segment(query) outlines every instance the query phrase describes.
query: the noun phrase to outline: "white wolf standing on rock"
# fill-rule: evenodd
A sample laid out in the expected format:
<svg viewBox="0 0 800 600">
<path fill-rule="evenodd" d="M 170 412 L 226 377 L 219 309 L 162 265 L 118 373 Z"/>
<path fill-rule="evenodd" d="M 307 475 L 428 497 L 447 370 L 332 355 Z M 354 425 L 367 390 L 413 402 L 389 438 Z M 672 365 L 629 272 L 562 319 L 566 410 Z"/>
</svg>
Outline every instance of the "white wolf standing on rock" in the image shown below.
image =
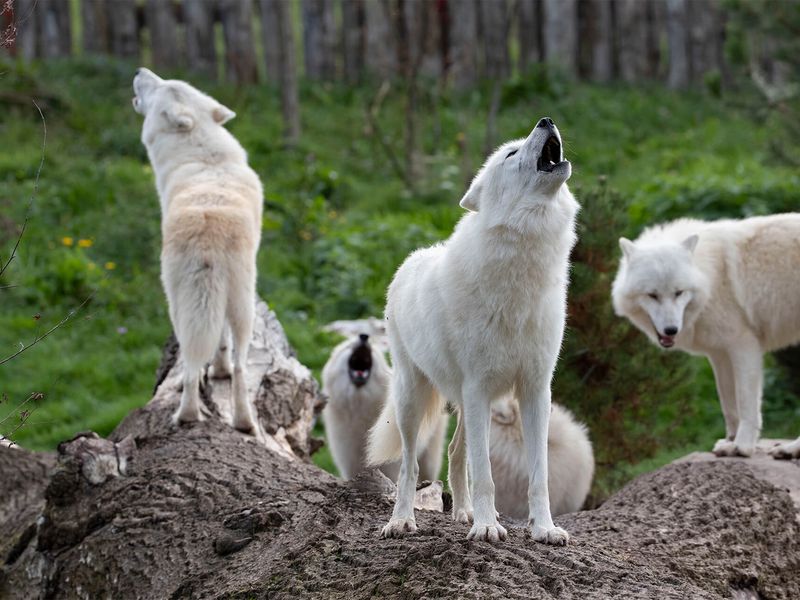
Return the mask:
<svg viewBox="0 0 800 600">
<path fill-rule="evenodd" d="M 329 397 L 323 415 L 327 441 L 335 464 L 344 479 L 352 479 L 365 467 L 367 438 L 370 428 L 375 424 L 386 402 L 391 371 L 380 348 L 381 340 L 373 344 L 369 335 L 364 333 L 337 344 L 322 371 L 323 392 Z M 442 410 L 434 432 L 426 445 L 420 447 L 419 459 L 420 465 L 419 480 L 437 480 L 441 467 L 444 444 L 448 421 L 448 414 Z M 396 481 L 400 464 L 394 462 L 381 465 L 380 469 L 392 480 Z"/>
<path fill-rule="evenodd" d="M 458 411 L 457 428 L 450 446 L 450 484 L 453 494 L 453 516 L 458 521 L 474 520 L 468 538 L 495 541 L 506 538 L 506 531 L 497 521 L 488 445 L 492 401 L 514 390 L 519 400 L 529 475 L 529 523 L 534 541 L 565 545 L 569 534 L 552 522 L 548 493 L 547 438 L 551 406 L 550 383 L 562 340 L 565 321 L 569 254 L 575 242 L 575 217 L 579 207 L 566 185 L 572 165 L 563 158 L 560 134 L 550 118 L 542 118 L 527 138 L 506 143 L 488 158 L 460 203 L 468 211 L 446 242 L 412 253 L 399 268 L 389 288 L 386 311 L 388 333 L 393 364 L 390 401 L 370 434 L 369 461 L 376 465 L 402 456 L 397 498 L 391 519 L 381 532 L 387 538 L 416 531 L 413 503 L 418 471 L 417 446 L 428 439 L 445 397 Z"/>
<path fill-rule="evenodd" d="M 624 254 L 611 292 L 616 313 L 629 319 L 652 340 L 665 348 L 676 348 L 708 357 L 712 365 L 726 426 L 726 437 L 715 444 L 714 454 L 752 456 L 761 429 L 762 354 L 800 342 L 800 214 L 792 213 L 737 220 L 703 221 L 686 218 L 647 229 L 634 243 L 622 237 L 619 243 Z M 770 452 L 776 457 L 800 457 L 800 438 L 795 442 L 778 446 Z"/>
<path fill-rule="evenodd" d="M 183 81 L 163 79 L 141 67 L 134 78 L 133 108 L 144 117 L 141 139 L 147 150 L 154 173 L 161 206 L 163 247 L 161 257 L 161 276 L 168 302 L 170 316 L 186 367 L 180 406 L 173 419 L 180 423 L 202 420 L 199 393 L 199 379 L 204 365 L 213 358 L 213 375 L 217 377 L 231 376 L 234 402 L 233 426 L 242 431 L 255 433 L 256 423 L 246 394 L 245 369 L 253 325 L 255 306 L 256 254 L 259 246 L 263 197 L 260 179 L 247 163 L 247 155 L 239 143 L 223 126 L 236 113 Z M 232 332 L 232 360 L 230 337 Z"/>
</svg>

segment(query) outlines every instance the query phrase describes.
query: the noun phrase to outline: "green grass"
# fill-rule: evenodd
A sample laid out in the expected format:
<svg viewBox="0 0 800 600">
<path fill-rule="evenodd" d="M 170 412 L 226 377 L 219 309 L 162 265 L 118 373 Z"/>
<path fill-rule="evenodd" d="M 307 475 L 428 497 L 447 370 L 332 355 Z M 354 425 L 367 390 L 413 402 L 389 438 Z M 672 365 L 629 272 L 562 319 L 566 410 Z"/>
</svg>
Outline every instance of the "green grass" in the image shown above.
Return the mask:
<svg viewBox="0 0 800 600">
<path fill-rule="evenodd" d="M 2 433 L 13 431 L 19 418 L 13 408 L 33 391 L 46 393 L 14 439 L 33 449 L 48 449 L 80 430 L 91 429 L 106 435 L 128 411 L 149 401 L 160 350 L 170 328 L 158 276 L 159 210 L 150 168 L 139 138 L 140 118 L 130 107 L 132 64 L 89 59 L 24 66 L 9 63 L 1 68 L 0 87 L 50 98 L 43 106 L 47 125 L 46 159 L 19 254 L 0 281 L 15 288 L 0 290 L 0 356 L 8 355 L 62 318 L 94 292 L 91 301 L 65 326 L 0 369 Z M 433 86 L 426 87 L 419 116 L 423 171 L 414 194 L 406 190 L 374 139 L 366 134 L 365 109 L 376 90 L 369 85 L 356 91 L 325 85 L 303 87 L 301 98 L 304 133 L 300 148 L 286 151 L 280 140 L 280 111 L 275 90 L 268 87 L 235 88 L 190 78 L 239 114 L 228 126 L 249 152 L 251 164 L 263 178 L 266 204 L 257 289 L 277 313 L 302 361 L 318 375 L 336 338 L 319 330 L 329 320 L 381 314 L 386 286 L 395 268 L 412 249 L 446 237 L 461 213 L 457 204 L 468 177 L 482 162 L 488 94 L 481 90 L 433 99 Z M 633 230 L 618 233 L 634 236 L 642 224 L 683 213 L 736 216 L 796 204 L 800 180 L 795 170 L 772 160 L 767 150 L 770 130 L 756 125 L 749 114 L 703 92 L 678 94 L 663 89 L 574 85 L 538 74 L 512 81 L 505 87 L 496 143 L 526 134 L 538 117 L 548 114 L 560 125 L 574 169 L 573 185 L 580 190 L 595 187 L 599 177 L 629 200 Z M 7 256 L 26 210 L 40 156 L 42 125 L 35 107 L 24 103 L 0 103 L 4 116 L 0 124 L 0 256 Z M 620 464 L 607 479 L 611 487 L 643 467 L 651 468 L 688 449 L 706 449 L 722 432 L 722 421 L 708 367 L 700 365 L 697 383 L 701 398 L 694 421 L 671 430 L 665 422 L 662 449 L 645 463 Z M 800 430 L 800 415 L 782 386 L 781 376 L 772 374 L 765 404 L 765 435 L 787 435 Z M 381 110 L 381 122 L 391 144 L 402 157 L 402 93 L 394 89 Z M 316 458 L 319 465 L 333 469 L 324 449 Z M 80 239 L 91 240 L 91 247 L 76 247 Z M 460 152 L 462 137 L 468 154 Z"/>
</svg>

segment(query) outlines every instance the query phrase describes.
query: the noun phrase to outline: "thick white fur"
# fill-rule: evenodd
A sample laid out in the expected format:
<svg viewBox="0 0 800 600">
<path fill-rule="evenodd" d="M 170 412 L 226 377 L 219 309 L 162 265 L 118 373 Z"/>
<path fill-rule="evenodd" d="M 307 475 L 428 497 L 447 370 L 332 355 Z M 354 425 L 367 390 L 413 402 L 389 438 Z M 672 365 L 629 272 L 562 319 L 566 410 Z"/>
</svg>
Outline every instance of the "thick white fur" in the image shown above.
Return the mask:
<svg viewBox="0 0 800 600">
<path fill-rule="evenodd" d="M 726 427 L 726 438 L 717 442 L 713 451 L 719 455 L 752 455 L 761 429 L 762 354 L 800 342 L 800 214 L 792 213 L 737 220 L 705 221 L 682 219 L 648 229 L 634 242 L 619 240 L 624 254 L 611 292 L 616 313 L 626 317 L 654 341 L 664 343 L 663 336 L 668 326 L 678 331 L 667 342 L 682 350 L 708 357 L 713 367 Z M 777 447 L 772 453 L 776 456 L 800 456 L 800 442 Z"/>
<path fill-rule="evenodd" d="M 505 529 L 497 522 L 488 446 L 491 402 L 515 389 L 520 402 L 521 419 L 531 477 L 528 493 L 531 533 L 534 540 L 564 545 L 569 535 L 553 524 L 550 512 L 547 481 L 547 435 L 550 412 L 550 382 L 562 340 L 565 316 L 569 253 L 576 240 L 574 221 L 579 206 L 565 184 L 571 172 L 571 164 L 561 160 L 551 173 L 536 168 L 546 140 L 559 132 L 552 127 L 535 127 L 527 139 L 508 142 L 489 157 L 460 203 L 472 211 L 461 219 L 451 237 L 443 243 L 412 253 L 398 270 L 388 292 L 386 318 L 394 371 L 389 403 L 370 435 L 369 460 L 375 465 L 395 458 L 395 446 L 389 432 L 399 425 L 402 443 L 398 495 L 392 517 L 381 533 L 385 536 L 399 536 L 416 530 L 413 502 L 418 470 L 416 455 L 419 430 L 431 427 L 445 397 L 457 410 L 458 422 L 450 450 L 450 484 L 454 499 L 454 517 L 461 520 L 475 514 L 468 538 L 495 541 L 506 537 Z M 467 460 L 452 460 L 463 456 L 466 442 Z M 468 467 L 471 492 L 467 487 Z"/>
<path fill-rule="evenodd" d="M 361 342 L 357 336 L 336 345 L 322 372 L 323 391 L 329 398 L 323 413 L 328 445 L 337 468 L 344 479 L 351 479 L 366 467 L 366 449 L 368 432 L 376 422 L 385 404 L 388 394 L 391 371 L 380 349 L 380 339 L 371 338 L 373 364 L 370 377 L 365 385 L 358 387 L 351 382 L 348 372 L 348 361 L 353 349 Z M 438 478 L 441 467 L 448 417 L 447 413 L 442 412 L 427 444 L 420 445 L 421 451 L 419 455 L 420 468 L 419 479 L 434 481 Z M 399 461 L 381 465 L 380 469 L 395 482 L 399 471 Z"/>
<path fill-rule="evenodd" d="M 142 139 L 153 167 L 162 213 L 162 236 L 161 275 L 169 306 L 170 316 L 186 367 L 180 406 L 173 418 L 179 423 L 202 420 L 199 393 L 199 378 L 204 365 L 213 358 L 214 375 L 218 377 L 232 376 L 234 403 L 233 425 L 242 431 L 255 432 L 256 424 L 247 398 L 244 372 L 253 325 L 255 301 L 256 253 L 259 246 L 263 195 L 259 178 L 248 165 L 245 150 L 222 125 L 235 116 L 230 109 L 184 82 L 162 79 L 147 69 L 139 69 L 133 81 L 135 110 L 144 116 Z"/>
<path fill-rule="evenodd" d="M 585 426 L 577 421 L 568 409 L 554 403 L 550 417 L 548 437 L 548 485 L 551 511 L 554 516 L 578 511 L 583 504 L 590 489 L 595 466 L 592 448 Z M 495 503 L 498 511 L 516 519 L 525 519 L 528 514 L 528 470 L 517 401 L 509 394 L 492 405 L 492 423 L 490 433 L 490 457 L 496 489 Z"/>
</svg>

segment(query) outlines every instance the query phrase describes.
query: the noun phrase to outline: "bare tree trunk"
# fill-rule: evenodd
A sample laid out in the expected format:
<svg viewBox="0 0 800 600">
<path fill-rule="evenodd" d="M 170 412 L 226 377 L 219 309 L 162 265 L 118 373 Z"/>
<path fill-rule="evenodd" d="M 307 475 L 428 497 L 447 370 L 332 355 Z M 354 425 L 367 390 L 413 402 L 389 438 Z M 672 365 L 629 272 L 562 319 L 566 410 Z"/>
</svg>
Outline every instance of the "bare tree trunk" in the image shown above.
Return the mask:
<svg viewBox="0 0 800 600">
<path fill-rule="evenodd" d="M 662 1 L 656 2 L 647 2 L 647 73 L 648 77 L 662 81 L 667 73 L 666 68 L 666 61 L 662 61 L 662 48 L 666 41 L 666 4 Z"/>
<path fill-rule="evenodd" d="M 508 16 L 508 3 L 504 0 L 495 0 L 497 1 L 483 2 L 479 3 L 480 10 L 479 15 L 485 55 L 485 74 L 489 79 L 500 80 L 507 78 L 510 73 L 510 66 L 508 44 L 509 21 Z"/>
<path fill-rule="evenodd" d="M 410 59 L 418 65 L 418 74 L 437 79 L 443 71 L 445 59 L 442 46 L 442 22 L 443 16 L 437 2 L 420 2 L 413 1 L 405 3 L 406 19 L 409 28 L 410 52 Z"/>
<path fill-rule="evenodd" d="M 111 36 L 112 51 L 117 57 L 128 59 L 138 59 L 140 50 L 139 30 L 137 20 L 136 0 L 108 0 L 108 11 Z"/>
<path fill-rule="evenodd" d="M 259 0 L 261 23 L 262 40 L 266 66 L 266 73 L 268 81 L 276 84 L 280 84 L 280 74 L 281 70 L 280 65 L 281 52 L 280 47 L 281 34 L 280 29 L 280 16 L 275 4 L 283 0 Z"/>
<path fill-rule="evenodd" d="M 109 17 L 108 14 L 108 3 L 97 0 L 85 0 L 81 5 L 82 35 L 82 47 L 86 53 L 107 54 L 110 50 L 111 46 Z"/>
<path fill-rule="evenodd" d="M 310 79 L 320 81 L 331 81 L 335 79 L 336 71 L 336 32 L 333 8 L 334 8 L 333 0 L 302 0 L 303 40 L 305 67 L 305 74 Z"/>
<path fill-rule="evenodd" d="M 361 82 L 364 74 L 366 44 L 365 27 L 366 23 L 365 4 L 364 0 L 341 0 L 342 16 L 342 36 L 344 77 L 346 82 L 350 84 L 357 84 Z"/>
<path fill-rule="evenodd" d="M 689 86 L 690 78 L 689 41 L 687 16 L 687 0 L 667 0 L 667 27 L 669 54 L 668 77 L 668 86 L 673 89 L 685 89 Z"/>
<path fill-rule="evenodd" d="M 71 28 L 69 4 L 68 0 L 39 0 L 37 9 L 40 13 L 41 37 L 41 57 L 48 58 L 65 57 L 71 55 Z"/>
<path fill-rule="evenodd" d="M 613 78 L 614 66 L 613 12 L 611 0 L 588 0 L 579 3 L 580 47 L 580 74 L 587 77 L 596 82 L 609 82 Z"/>
<path fill-rule="evenodd" d="M 639 0 L 618 0 L 616 4 L 619 71 L 621 79 L 626 82 L 635 83 L 647 76 L 648 70 L 647 3 Z"/>
<path fill-rule="evenodd" d="M 371 0 L 365 3 L 366 33 L 366 45 L 367 49 L 365 60 L 367 71 L 372 75 L 378 76 L 382 79 L 391 78 L 397 75 L 398 71 L 396 41 L 395 41 L 392 8 L 389 0 Z"/>
<path fill-rule="evenodd" d="M 712 71 L 721 69 L 723 34 L 723 23 L 719 0 L 688 0 L 688 8 L 690 43 L 691 76 L 694 83 L 703 83 L 706 74 Z"/>
<path fill-rule="evenodd" d="M 297 70 L 294 38 L 291 14 L 291 6 L 281 0 L 261 0 L 262 16 L 262 29 L 266 28 L 263 18 L 268 21 L 270 30 L 276 35 L 278 44 L 278 55 L 277 59 L 278 79 L 281 95 L 281 103 L 284 126 L 284 139 L 287 145 L 294 146 L 299 140 L 301 133 L 300 113 L 297 80 Z"/>
<path fill-rule="evenodd" d="M 478 20 L 478 6 L 476 0 L 449 0 L 448 5 L 450 25 L 450 59 L 449 72 L 456 87 L 461 89 L 473 86 L 477 80 L 478 66 L 477 54 Z"/>
<path fill-rule="evenodd" d="M 169 69 L 177 67 L 180 63 L 180 59 L 177 35 L 177 22 L 175 12 L 175 6 L 172 0 L 147 0 L 146 9 L 146 18 L 150 36 L 150 42 L 153 64 L 158 69 L 165 68 Z"/>
<path fill-rule="evenodd" d="M 182 3 L 186 34 L 186 49 L 188 65 L 194 70 L 212 78 L 217 78 L 217 60 L 214 30 L 214 14 L 215 0 L 190 0 Z"/>
<path fill-rule="evenodd" d="M 241 84 L 246 83 L 255 83 L 258 78 L 254 43 L 252 29 L 253 7 L 252 0 L 219 0 L 220 13 L 225 41 L 227 79 Z"/>
<path fill-rule="evenodd" d="M 542 0 L 517 0 L 517 33 L 519 44 L 519 69 L 524 71 L 533 65 L 541 62 L 543 56 L 542 41 Z"/>
<path fill-rule="evenodd" d="M 548 63 L 557 65 L 567 73 L 573 76 L 577 76 L 578 58 L 578 9 L 577 0 L 544 0 L 543 8 L 544 20 L 543 24 L 544 58 Z"/>
<path fill-rule="evenodd" d="M 27 60 L 35 59 L 38 55 L 39 41 L 39 30 L 38 26 L 39 16 L 38 10 L 36 10 L 37 0 L 15 0 L 14 7 L 14 21 L 16 28 L 16 40 L 15 42 L 18 55 Z"/>
</svg>

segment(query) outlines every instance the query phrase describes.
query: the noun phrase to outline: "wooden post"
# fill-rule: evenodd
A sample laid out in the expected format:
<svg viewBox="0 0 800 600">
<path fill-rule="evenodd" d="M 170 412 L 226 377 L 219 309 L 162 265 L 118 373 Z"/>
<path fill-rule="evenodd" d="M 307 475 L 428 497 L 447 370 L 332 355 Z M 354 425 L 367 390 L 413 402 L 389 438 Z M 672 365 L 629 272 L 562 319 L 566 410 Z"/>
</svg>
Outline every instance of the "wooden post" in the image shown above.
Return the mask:
<svg viewBox="0 0 800 600">
<path fill-rule="evenodd" d="M 336 70 L 335 54 L 336 34 L 332 0 L 302 0 L 303 43 L 305 66 L 305 74 L 309 79 L 330 81 L 335 78 Z"/>
<path fill-rule="evenodd" d="M 158 69 L 167 68 L 174 68 L 180 64 L 180 59 L 177 35 L 177 22 L 175 12 L 175 6 L 172 0 L 147 0 L 146 7 L 146 19 L 149 32 L 153 65 Z"/>
<path fill-rule="evenodd" d="M 214 30 L 214 0 L 186 0 L 182 5 L 186 34 L 186 49 L 188 66 L 192 70 L 215 79 L 217 75 L 217 60 Z"/>
<path fill-rule="evenodd" d="M 541 0 L 517 0 L 517 34 L 519 45 L 519 71 L 524 71 L 533 65 L 542 61 L 542 4 Z"/>
<path fill-rule="evenodd" d="M 544 0 L 543 10 L 544 16 L 543 28 L 544 58 L 550 64 L 557 65 L 568 74 L 573 76 L 577 75 L 578 55 L 578 23 L 577 0 Z"/>
<path fill-rule="evenodd" d="M 226 76 L 228 80 L 241 84 L 248 83 L 255 83 L 258 78 L 252 28 L 253 6 L 252 0 L 220 0 L 220 12 L 225 42 L 226 64 Z"/>
<path fill-rule="evenodd" d="M 450 61 L 449 72 L 454 84 L 458 88 L 467 88 L 473 86 L 477 80 L 478 66 L 477 50 L 478 28 L 478 10 L 476 0 L 449 0 L 448 4 L 450 24 Z"/>
<path fill-rule="evenodd" d="M 110 26 L 108 13 L 109 3 L 99 0 L 84 0 L 81 4 L 82 40 L 82 47 L 85 53 L 93 54 L 105 54 L 109 52 L 111 48 Z"/>
<path fill-rule="evenodd" d="M 65 57 L 71 55 L 71 30 L 69 0 L 38 0 L 38 4 L 40 31 L 41 57 L 46 58 L 52 58 Z"/>
<path fill-rule="evenodd" d="M 138 59 L 140 50 L 139 31 L 137 20 L 137 7 L 136 0 L 108 0 L 108 12 L 111 35 L 111 45 L 113 53 L 120 58 L 131 59 Z"/>
<path fill-rule="evenodd" d="M 364 0 L 341 0 L 342 18 L 342 35 L 344 78 L 350 84 L 358 84 L 362 79 L 364 75 L 366 43 L 365 30 L 366 20 Z"/>
</svg>

